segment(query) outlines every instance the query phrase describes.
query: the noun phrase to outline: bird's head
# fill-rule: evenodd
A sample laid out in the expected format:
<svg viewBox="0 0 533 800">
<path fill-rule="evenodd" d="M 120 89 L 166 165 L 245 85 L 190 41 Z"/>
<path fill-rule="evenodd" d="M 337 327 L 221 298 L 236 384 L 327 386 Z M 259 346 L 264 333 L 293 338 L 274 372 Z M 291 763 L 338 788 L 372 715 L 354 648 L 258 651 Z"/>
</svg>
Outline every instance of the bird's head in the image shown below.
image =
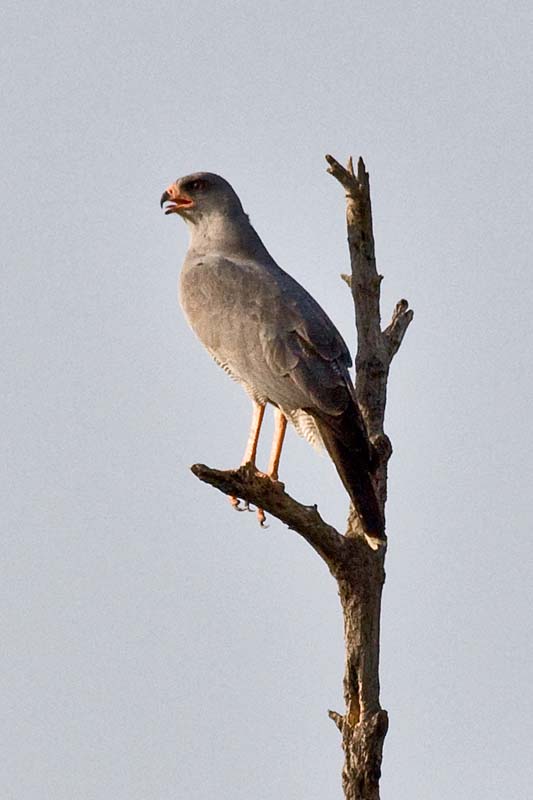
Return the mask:
<svg viewBox="0 0 533 800">
<path fill-rule="evenodd" d="M 244 213 L 239 198 L 229 183 L 224 179 L 216 174 L 205 172 L 198 172 L 178 179 L 165 190 L 160 201 L 160 206 L 165 208 L 165 214 L 178 214 L 193 225 L 209 216 L 230 216 Z"/>
</svg>

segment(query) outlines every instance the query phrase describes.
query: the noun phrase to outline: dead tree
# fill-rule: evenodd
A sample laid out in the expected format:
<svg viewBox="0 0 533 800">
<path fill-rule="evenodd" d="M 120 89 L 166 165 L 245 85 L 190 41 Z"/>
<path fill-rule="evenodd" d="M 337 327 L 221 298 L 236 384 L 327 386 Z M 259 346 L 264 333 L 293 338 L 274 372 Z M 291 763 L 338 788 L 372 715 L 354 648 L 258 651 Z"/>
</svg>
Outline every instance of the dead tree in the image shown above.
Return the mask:
<svg viewBox="0 0 533 800">
<path fill-rule="evenodd" d="M 283 484 L 258 475 L 247 467 L 232 471 L 220 471 L 198 464 L 191 468 L 196 476 L 227 494 L 236 496 L 265 510 L 282 521 L 307 541 L 323 559 L 337 582 L 344 619 L 345 658 L 344 687 L 345 710 L 343 714 L 330 710 L 329 715 L 340 731 L 345 757 L 342 780 L 346 800 L 378 800 L 383 744 L 388 727 L 388 714 L 380 705 L 379 662 L 381 597 L 385 576 L 384 565 L 386 546 L 373 550 L 364 536 L 360 522 L 352 506 L 344 535 L 323 520 L 315 507 L 304 506 L 285 493 Z M 329 171 L 345 189 L 348 239 L 352 274 L 342 276 L 350 287 L 354 303 L 357 333 L 356 380 L 356 396 L 371 440 L 378 454 L 379 464 L 375 476 L 376 490 L 383 509 L 387 494 L 387 464 L 392 452 L 391 442 L 383 431 L 389 367 L 413 316 L 406 300 L 400 300 L 395 307 L 390 324 L 382 331 L 380 319 L 380 285 L 382 276 L 377 273 L 374 246 L 369 180 L 363 161 L 359 159 L 356 175 L 351 158 L 346 169 L 328 154 Z"/>
</svg>

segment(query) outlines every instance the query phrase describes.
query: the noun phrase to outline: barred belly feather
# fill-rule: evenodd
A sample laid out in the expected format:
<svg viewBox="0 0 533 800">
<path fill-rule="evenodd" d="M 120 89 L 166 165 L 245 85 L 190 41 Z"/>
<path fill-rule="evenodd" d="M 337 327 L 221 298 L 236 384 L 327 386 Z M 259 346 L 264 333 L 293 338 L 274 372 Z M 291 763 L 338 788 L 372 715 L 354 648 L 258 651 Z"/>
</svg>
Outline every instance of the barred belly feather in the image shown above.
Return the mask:
<svg viewBox="0 0 533 800">
<path fill-rule="evenodd" d="M 289 412 L 288 416 L 298 434 L 301 436 L 315 448 L 319 451 L 323 449 L 324 445 L 323 441 L 315 421 L 311 415 L 300 409 Z"/>
</svg>

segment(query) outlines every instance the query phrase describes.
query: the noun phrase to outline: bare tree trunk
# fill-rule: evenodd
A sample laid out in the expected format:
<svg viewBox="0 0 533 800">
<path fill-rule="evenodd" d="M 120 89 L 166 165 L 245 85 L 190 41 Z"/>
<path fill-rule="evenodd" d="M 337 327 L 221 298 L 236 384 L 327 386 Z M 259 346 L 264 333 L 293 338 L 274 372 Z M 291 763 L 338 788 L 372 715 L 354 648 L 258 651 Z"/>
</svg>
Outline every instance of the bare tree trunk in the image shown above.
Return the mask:
<svg viewBox="0 0 533 800">
<path fill-rule="evenodd" d="M 381 598 L 385 575 L 384 566 L 385 548 L 374 551 L 367 547 L 361 534 L 357 517 L 351 513 L 345 536 L 357 550 L 357 555 L 338 578 L 340 596 L 344 617 L 346 657 L 344 688 L 346 710 L 344 715 L 331 714 L 342 733 L 345 762 L 343 773 L 343 787 L 347 800 L 378 800 L 383 744 L 388 727 L 388 713 L 381 709 L 379 698 L 379 659 Z M 387 491 L 387 463 L 393 450 L 383 430 L 388 374 L 391 361 L 412 318 L 407 302 L 403 300 L 397 304 L 390 326 L 382 333 L 380 318 L 380 288 L 381 278 L 376 269 L 369 180 L 363 161 L 359 160 L 356 176 L 351 159 L 346 170 L 331 156 L 326 156 L 332 173 L 345 188 L 348 238 L 352 272 L 347 281 L 351 287 L 354 301 L 358 342 L 356 362 L 356 393 L 370 439 L 378 453 L 379 465 L 376 477 L 376 487 L 383 508 L 385 504 Z"/>
<path fill-rule="evenodd" d="M 388 727 L 387 712 L 381 709 L 379 698 L 379 639 L 381 595 L 385 575 L 383 567 L 384 556 L 383 549 L 375 553 L 359 538 L 350 543 L 354 550 L 354 560 L 346 559 L 345 569 L 337 577 L 344 619 L 345 657 L 344 691 L 345 711 L 343 715 L 330 710 L 329 715 L 337 725 L 342 735 L 342 744 L 345 756 L 342 779 L 346 800 L 378 800 L 383 743 Z"/>
<path fill-rule="evenodd" d="M 342 780 L 346 800 L 378 800 L 383 744 L 388 727 L 388 714 L 380 707 L 379 662 L 381 597 L 385 577 L 384 564 L 386 548 L 367 541 L 360 520 L 352 506 L 344 536 L 323 521 L 316 508 L 300 504 L 286 493 L 282 484 L 256 474 L 247 467 L 232 471 L 220 471 L 198 464 L 191 468 L 199 478 L 224 492 L 255 504 L 278 518 L 306 539 L 326 563 L 337 581 L 343 614 L 346 656 L 344 679 L 345 713 L 328 712 L 341 733 L 345 758 Z M 348 238 L 351 263 L 351 275 L 343 277 L 351 288 L 354 301 L 357 332 L 356 395 L 378 463 L 375 478 L 376 491 L 383 509 L 387 493 L 387 464 L 392 452 L 391 444 L 383 429 L 389 369 L 413 315 L 405 299 L 397 303 L 390 325 L 382 332 L 380 320 L 380 277 L 376 269 L 368 172 L 360 158 L 356 175 L 351 158 L 346 169 L 330 156 L 326 156 L 330 172 L 345 189 Z"/>
</svg>

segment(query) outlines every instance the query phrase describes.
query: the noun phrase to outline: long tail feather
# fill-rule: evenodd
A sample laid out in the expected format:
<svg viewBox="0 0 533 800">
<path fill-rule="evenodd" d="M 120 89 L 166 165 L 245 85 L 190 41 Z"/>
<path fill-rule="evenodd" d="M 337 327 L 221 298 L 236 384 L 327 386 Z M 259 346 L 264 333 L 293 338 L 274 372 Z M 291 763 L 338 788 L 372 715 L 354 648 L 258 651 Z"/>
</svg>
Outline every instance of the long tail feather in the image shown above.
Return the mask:
<svg viewBox="0 0 533 800">
<path fill-rule="evenodd" d="M 341 417 L 337 417 L 328 424 L 327 419 L 315 417 L 316 423 L 326 448 L 363 524 L 366 537 L 372 542 L 382 543 L 386 542 L 384 520 L 372 480 L 372 467 L 368 444 L 365 433 L 361 428 L 362 423 L 355 408 L 348 408 Z"/>
</svg>

